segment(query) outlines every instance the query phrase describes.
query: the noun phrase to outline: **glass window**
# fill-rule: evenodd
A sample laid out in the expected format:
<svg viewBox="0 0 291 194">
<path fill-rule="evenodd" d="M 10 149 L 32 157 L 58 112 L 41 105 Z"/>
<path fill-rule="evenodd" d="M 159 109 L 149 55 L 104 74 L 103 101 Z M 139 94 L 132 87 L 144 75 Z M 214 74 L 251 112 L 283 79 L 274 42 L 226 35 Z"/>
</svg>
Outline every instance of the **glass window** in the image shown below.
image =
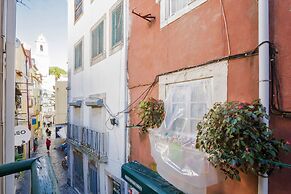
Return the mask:
<svg viewBox="0 0 291 194">
<path fill-rule="evenodd" d="M 105 40 L 104 33 L 104 20 L 103 20 L 92 30 L 91 35 L 91 41 L 92 39 L 91 46 L 91 58 L 93 59 L 103 54 L 105 49 L 104 48 L 104 38 Z"/>
<path fill-rule="evenodd" d="M 74 157 L 73 166 L 74 164 L 73 171 L 73 179 L 74 187 L 81 193 L 85 192 L 84 191 L 84 182 L 83 165 L 83 160 L 82 153 L 75 151 L 74 153 Z"/>
<path fill-rule="evenodd" d="M 168 4 L 166 12 L 167 14 L 167 18 L 174 15 L 176 13 L 184 8 L 188 6 L 188 4 L 192 2 L 194 0 L 168 0 Z"/>
<path fill-rule="evenodd" d="M 183 131 L 183 132 L 196 134 L 196 126 L 198 122 L 202 119 L 205 113 L 211 108 L 212 104 L 212 78 L 208 78 L 210 79 L 205 79 L 185 82 L 181 83 L 177 83 L 168 85 L 166 93 L 172 93 L 171 108 L 172 112 L 179 113 L 180 117 L 173 122 L 173 130 L 179 132 Z"/>
<path fill-rule="evenodd" d="M 74 0 L 74 9 L 75 17 L 75 21 L 77 21 L 82 14 L 83 12 L 83 1 L 81 0 Z"/>
<path fill-rule="evenodd" d="M 208 0 L 160 0 L 160 5 L 161 23 L 161 27 L 162 27 L 174 21 L 186 13 L 198 6 L 207 1 Z"/>
<path fill-rule="evenodd" d="M 100 193 L 100 189 L 99 178 L 97 168 L 92 165 L 90 165 L 89 168 L 89 193 L 92 194 L 96 194 Z"/>
<path fill-rule="evenodd" d="M 111 14 L 111 46 L 112 48 L 116 46 L 120 43 L 122 42 L 123 36 L 123 4 L 121 3 L 114 9 L 113 10 Z"/>
<path fill-rule="evenodd" d="M 75 64 L 75 69 L 78 69 L 82 67 L 83 59 L 83 41 L 80 41 L 75 47 L 75 61 L 74 66 Z"/>
</svg>

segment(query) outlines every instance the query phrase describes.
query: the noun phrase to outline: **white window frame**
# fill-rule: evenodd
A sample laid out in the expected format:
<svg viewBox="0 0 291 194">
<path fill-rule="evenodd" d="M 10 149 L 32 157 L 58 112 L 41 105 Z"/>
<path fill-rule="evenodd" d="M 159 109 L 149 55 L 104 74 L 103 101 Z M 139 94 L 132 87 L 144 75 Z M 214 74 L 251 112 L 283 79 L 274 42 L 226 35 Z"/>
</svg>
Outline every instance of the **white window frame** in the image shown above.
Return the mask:
<svg viewBox="0 0 291 194">
<path fill-rule="evenodd" d="M 160 28 L 162 28 L 173 22 L 187 13 L 193 9 L 199 6 L 207 1 L 208 0 L 192 0 L 192 2 L 187 5 L 189 6 L 187 6 L 182 9 L 178 11 L 172 16 L 169 16 L 167 19 L 166 12 L 166 7 L 169 7 L 169 4 L 170 0 L 156 0 L 157 3 L 160 3 Z"/>
<path fill-rule="evenodd" d="M 197 132 L 196 127 L 194 130 L 193 126 L 194 128 L 193 122 L 197 123 L 202 119 L 204 114 L 212 107 L 212 102 L 213 102 L 212 98 L 213 94 L 214 91 L 212 90 L 213 82 L 213 77 L 211 76 L 212 77 L 207 77 L 200 79 L 196 79 L 188 81 L 176 83 L 167 84 L 166 91 L 167 94 L 172 89 L 176 90 L 178 86 L 179 87 L 186 87 L 189 92 L 183 93 L 186 95 L 182 95 L 186 98 L 183 100 L 175 101 L 171 98 L 171 108 L 172 110 L 175 106 L 180 107 L 182 106 L 185 114 L 183 117 L 177 119 L 177 121 L 180 120 L 184 120 L 183 123 L 183 128 L 187 130 L 182 131 L 186 133 L 191 133 L 193 132 L 196 137 Z M 210 93 L 206 93 L 209 94 L 204 98 L 197 101 L 193 101 L 191 98 L 192 94 L 192 89 L 191 84 L 195 84 L 197 86 L 198 82 L 205 82 L 203 81 L 207 81 L 210 85 L 207 86 L 209 90 Z M 197 115 L 193 116 L 192 113 L 192 105 L 193 105 L 196 104 L 195 107 L 197 107 L 197 105 L 206 105 L 206 112 L 202 115 Z M 174 97 L 173 95 L 172 98 Z"/>
<path fill-rule="evenodd" d="M 229 62 L 226 61 L 222 62 L 211 64 L 204 66 L 193 68 L 186 70 L 177 72 L 162 76 L 159 77 L 159 98 L 163 100 L 166 100 L 166 95 L 167 89 L 169 85 L 183 83 L 198 80 L 200 80 L 212 78 L 212 103 L 219 102 L 223 102 L 227 101 L 227 79 L 228 67 L 228 63 Z"/>
<path fill-rule="evenodd" d="M 111 7 L 109 15 L 109 20 L 108 20 L 110 24 L 109 25 L 110 29 L 109 32 L 110 36 L 109 34 L 110 40 L 109 42 L 110 46 L 110 55 L 114 54 L 116 52 L 122 48 L 124 40 L 123 41 L 124 37 L 124 12 L 125 14 L 124 10 L 124 8 L 125 10 L 124 5 L 122 0 L 120 0 L 117 2 Z M 119 41 L 116 45 L 112 46 L 112 15 L 113 11 L 120 5 L 122 6 L 122 17 L 123 21 L 122 32 L 122 36 L 121 41 Z"/>
<path fill-rule="evenodd" d="M 84 66 L 84 37 L 82 37 L 79 41 L 74 44 L 74 56 L 73 60 L 74 58 L 74 64 L 73 62 L 74 68 L 74 73 L 77 73 L 83 70 Z M 76 68 L 76 63 L 75 59 L 76 61 L 75 55 L 76 57 L 76 48 L 81 42 L 82 44 L 82 52 L 81 50 L 82 58 L 82 62 L 81 66 Z"/>
<path fill-rule="evenodd" d="M 91 65 L 93 65 L 101 61 L 106 58 L 106 31 L 107 27 L 106 22 L 106 14 L 100 19 L 99 19 L 97 23 L 93 25 L 93 26 L 90 31 L 90 57 Z M 92 32 L 100 25 L 103 20 L 104 27 L 103 28 L 104 32 L 103 33 L 103 49 L 102 53 L 101 53 L 94 57 L 92 55 Z"/>
</svg>

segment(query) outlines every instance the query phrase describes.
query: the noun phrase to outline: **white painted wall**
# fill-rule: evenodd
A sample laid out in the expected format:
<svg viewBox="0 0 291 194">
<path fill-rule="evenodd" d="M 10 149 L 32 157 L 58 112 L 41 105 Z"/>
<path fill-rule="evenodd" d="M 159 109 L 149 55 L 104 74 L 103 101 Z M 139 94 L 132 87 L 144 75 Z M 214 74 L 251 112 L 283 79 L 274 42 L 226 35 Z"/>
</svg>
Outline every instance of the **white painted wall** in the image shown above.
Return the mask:
<svg viewBox="0 0 291 194">
<path fill-rule="evenodd" d="M 4 149 L 5 163 L 9 163 L 15 161 L 14 144 L 14 131 L 15 101 L 10 99 L 14 99 L 15 95 L 15 90 L 10 89 L 15 87 L 15 51 L 16 29 L 16 1 L 4 0 L 4 15 L 5 19 L 4 24 L 4 36 L 6 39 L 6 58 L 5 71 L 4 76 L 6 81 L 5 84 L 5 92 L 4 90 L 5 95 L 4 100 L 5 100 L 4 117 L 4 128 L 5 142 Z M 15 193 L 14 183 L 15 179 L 14 180 L 14 175 L 9 175 L 4 178 L 5 186 L 4 193 L 11 194 Z"/>
<path fill-rule="evenodd" d="M 68 36 L 69 40 L 68 42 L 69 54 L 68 59 L 69 69 L 71 69 L 71 83 L 70 97 L 69 101 L 78 98 L 87 99 L 90 95 L 105 94 L 106 103 L 113 113 L 116 113 L 125 109 L 125 72 L 124 70 L 126 65 L 125 60 L 126 54 L 126 50 L 124 46 L 118 51 L 112 55 L 109 55 L 109 43 L 110 33 L 109 28 L 110 20 L 109 16 L 111 7 L 118 1 L 114 0 L 96 1 L 83 0 L 83 14 L 78 21 L 74 25 L 74 1 L 68 0 Z M 82 117 L 81 121 L 83 126 L 87 126 L 94 129 L 102 127 L 104 130 L 109 132 L 109 154 L 108 163 L 99 165 L 100 173 L 101 193 L 106 193 L 105 188 L 106 176 L 104 172 L 106 171 L 122 180 L 121 177 L 121 166 L 124 162 L 125 132 L 125 117 L 121 113 L 119 120 L 119 126 L 112 129 L 109 121 L 108 124 L 108 129 L 105 124 L 110 115 L 105 111 L 105 119 L 99 119 L 94 117 L 101 115 L 97 110 L 93 110 L 83 104 L 81 112 L 82 112 Z M 91 44 L 90 40 L 92 26 L 104 15 L 106 15 L 105 25 L 106 43 L 106 58 L 96 64 L 92 65 L 90 61 Z M 83 53 L 83 70 L 77 73 L 74 72 L 74 45 L 83 37 Z M 70 111 L 70 120 L 72 124 L 79 119 L 74 119 L 76 111 L 71 108 Z M 99 120 L 103 120 L 101 124 L 99 124 L 97 128 L 94 123 L 94 119 Z"/>
</svg>

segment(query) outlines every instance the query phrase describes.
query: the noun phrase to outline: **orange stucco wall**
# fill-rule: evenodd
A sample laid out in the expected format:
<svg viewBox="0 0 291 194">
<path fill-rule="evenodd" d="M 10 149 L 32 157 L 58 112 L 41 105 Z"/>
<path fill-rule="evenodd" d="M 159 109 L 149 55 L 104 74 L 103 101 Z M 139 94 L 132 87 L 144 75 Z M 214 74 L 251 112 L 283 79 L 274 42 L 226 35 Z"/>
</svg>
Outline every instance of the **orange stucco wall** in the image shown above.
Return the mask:
<svg viewBox="0 0 291 194">
<path fill-rule="evenodd" d="M 275 45 L 278 51 L 277 62 L 278 71 L 281 87 L 281 91 L 282 107 L 284 110 L 291 111 L 291 69 L 290 65 L 291 57 L 291 6 L 291 0 L 277 1 L 279 0 L 270 0 L 270 39 Z M 269 180 L 269 188 L 270 194 L 291 194 L 291 169 L 283 169 L 273 173 Z M 291 118 L 284 118 L 280 116 L 271 115 L 271 126 L 275 131 L 276 136 L 287 140 L 291 143 Z M 283 161 L 287 163 L 291 163 L 291 154 L 282 154 Z"/>
<path fill-rule="evenodd" d="M 221 4 L 219 0 L 209 0 L 172 23 L 160 29 L 160 6 L 153 0 L 130 0 L 130 9 L 143 14 L 150 13 L 157 18 L 154 23 L 150 24 L 144 20 L 132 14 L 130 18 L 130 32 L 128 60 L 130 97 L 133 102 L 147 87 L 139 85 L 149 84 L 153 81 L 156 75 L 185 67 L 197 65 L 207 61 L 223 57 L 228 55 L 228 50 L 225 23 L 223 17 Z M 231 54 L 236 54 L 251 50 L 256 47 L 258 40 L 258 6 L 257 1 L 251 0 L 223 0 Z M 251 101 L 258 98 L 258 56 L 233 60 L 229 61 L 227 93 L 228 100 L 232 100 Z M 257 193 L 257 176 L 243 176 L 241 183 L 229 180 L 223 183 L 209 187 L 207 193 L 224 194 L 253 194 Z M 130 128 L 130 160 L 137 160 L 149 167 L 154 162 L 150 152 L 150 144 L 147 135 L 140 135 L 138 129 Z M 130 113 L 131 125 L 139 123 L 136 108 Z M 149 96 L 158 97 L 158 88 L 156 85 Z M 280 123 L 285 131 L 282 135 L 288 134 L 287 131 L 288 121 L 283 121 L 287 124 Z M 290 34 L 290 22 L 288 26 L 286 18 L 284 30 Z M 270 188 L 276 187 L 279 182 L 271 180 Z M 273 176 L 283 179 L 288 173 Z M 285 57 L 285 63 L 288 59 L 287 53 L 282 53 Z M 291 106 L 291 101 L 286 105 L 286 109 Z M 277 5 L 277 9 L 285 5 Z M 291 193 L 291 189 L 283 194 Z M 283 94 L 291 95 L 290 91 Z M 286 77 L 290 76 L 290 70 Z M 275 13 L 280 15 L 279 10 Z M 278 120 L 274 119 L 273 124 Z M 289 87 L 283 84 L 283 87 Z M 291 42 L 289 35 L 289 43 Z M 288 183 L 284 187 L 288 187 Z M 270 194 L 278 194 L 274 192 Z"/>
</svg>

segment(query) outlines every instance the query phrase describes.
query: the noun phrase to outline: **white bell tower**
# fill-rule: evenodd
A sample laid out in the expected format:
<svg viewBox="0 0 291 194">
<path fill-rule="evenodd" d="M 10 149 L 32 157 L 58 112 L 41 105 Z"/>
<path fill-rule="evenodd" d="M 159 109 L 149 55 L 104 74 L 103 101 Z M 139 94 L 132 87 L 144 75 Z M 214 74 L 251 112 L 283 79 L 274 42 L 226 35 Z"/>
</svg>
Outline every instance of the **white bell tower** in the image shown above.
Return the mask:
<svg viewBox="0 0 291 194">
<path fill-rule="evenodd" d="M 43 34 L 39 35 L 37 41 L 36 39 L 35 58 L 37 67 L 42 75 L 43 76 L 48 76 L 49 72 L 49 65 L 50 67 L 49 61 L 48 48 L 48 44 L 45 37 L 44 37 Z"/>
</svg>

